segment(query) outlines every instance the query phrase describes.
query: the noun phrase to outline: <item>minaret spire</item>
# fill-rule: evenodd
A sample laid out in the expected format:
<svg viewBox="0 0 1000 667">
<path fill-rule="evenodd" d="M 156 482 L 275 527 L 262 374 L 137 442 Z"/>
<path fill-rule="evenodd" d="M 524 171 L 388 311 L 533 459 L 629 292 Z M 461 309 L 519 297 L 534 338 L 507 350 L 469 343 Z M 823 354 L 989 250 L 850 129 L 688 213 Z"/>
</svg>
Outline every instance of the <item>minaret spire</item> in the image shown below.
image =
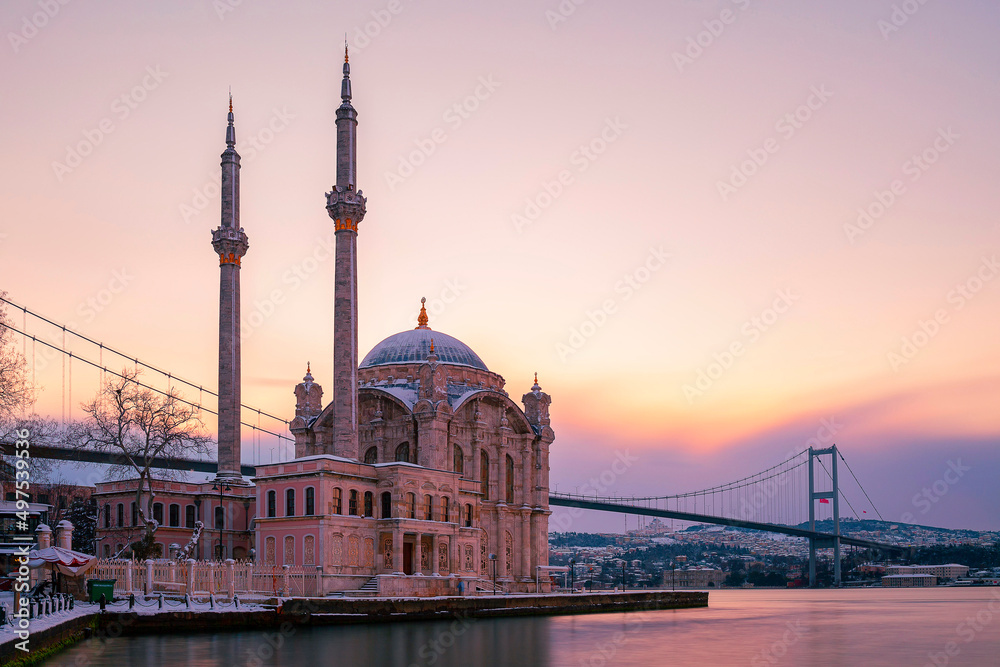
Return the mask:
<svg viewBox="0 0 1000 667">
<path fill-rule="evenodd" d="M 226 132 L 226 143 L 228 148 L 234 149 L 235 147 L 236 140 L 234 124 L 233 103 L 232 93 L 230 88 L 229 99 L 228 124 Z"/>
<path fill-rule="evenodd" d="M 327 193 L 327 210 L 335 226 L 334 358 L 333 441 L 331 454 L 355 459 L 359 457 L 357 397 L 358 335 L 357 278 L 357 238 L 358 226 L 366 214 L 366 201 L 356 183 L 356 141 L 357 113 L 352 104 L 349 57 L 346 40 L 341 92 L 342 104 L 336 109 L 337 143 L 336 168 L 336 183 L 332 191 Z"/>
<path fill-rule="evenodd" d="M 249 248 L 247 236 L 240 225 L 239 181 L 240 157 L 235 148 L 236 143 L 231 91 L 226 134 L 226 148 L 221 156 L 221 224 L 212 234 L 212 245 L 220 260 L 219 340 L 218 439 L 218 466 L 216 478 L 230 484 L 242 484 L 241 460 L 241 357 L 240 322 L 240 273 L 241 259 Z"/>
</svg>

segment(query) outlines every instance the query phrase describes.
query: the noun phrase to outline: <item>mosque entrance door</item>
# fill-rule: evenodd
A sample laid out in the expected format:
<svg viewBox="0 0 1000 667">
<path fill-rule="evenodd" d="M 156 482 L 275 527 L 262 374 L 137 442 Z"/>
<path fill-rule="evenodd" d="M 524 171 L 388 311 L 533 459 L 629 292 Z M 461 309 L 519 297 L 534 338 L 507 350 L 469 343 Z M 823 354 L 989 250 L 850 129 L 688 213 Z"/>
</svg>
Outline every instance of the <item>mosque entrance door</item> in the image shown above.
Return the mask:
<svg viewBox="0 0 1000 667">
<path fill-rule="evenodd" d="M 404 542 L 403 547 L 403 564 L 404 574 L 411 575 L 414 573 L 413 562 L 413 543 L 409 542 Z"/>
</svg>

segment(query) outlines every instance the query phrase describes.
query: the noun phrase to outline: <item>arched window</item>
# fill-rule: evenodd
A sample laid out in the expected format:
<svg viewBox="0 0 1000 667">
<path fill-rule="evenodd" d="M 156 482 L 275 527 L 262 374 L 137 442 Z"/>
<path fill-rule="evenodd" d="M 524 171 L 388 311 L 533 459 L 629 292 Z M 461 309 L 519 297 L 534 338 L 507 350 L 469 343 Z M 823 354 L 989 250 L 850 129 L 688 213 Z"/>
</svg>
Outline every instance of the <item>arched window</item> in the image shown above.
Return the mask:
<svg viewBox="0 0 1000 667">
<path fill-rule="evenodd" d="M 408 493 L 407 496 L 408 518 L 412 519 L 416 519 L 416 498 L 414 493 Z"/>
<path fill-rule="evenodd" d="M 460 474 L 464 473 L 464 458 L 462 449 L 456 445 L 454 448 L 453 463 L 453 467 L 455 472 Z"/>
<path fill-rule="evenodd" d="M 295 516 L 295 489 L 286 489 L 286 516 Z"/>
<path fill-rule="evenodd" d="M 225 528 L 224 522 L 225 516 L 225 509 L 221 506 L 216 506 L 214 514 L 214 528 L 221 530 Z"/>
<path fill-rule="evenodd" d="M 448 523 L 449 519 L 450 499 L 446 496 L 441 497 L 441 515 L 440 520 Z"/>
<path fill-rule="evenodd" d="M 342 489 L 336 486 L 333 490 L 332 509 L 332 513 L 337 514 L 342 514 Z"/>
<path fill-rule="evenodd" d="M 307 487 L 305 490 L 305 502 L 304 515 L 311 516 L 315 514 L 315 487 Z"/>
<path fill-rule="evenodd" d="M 378 454 L 377 447 L 372 446 L 365 452 L 364 459 L 364 463 L 369 464 L 373 464 L 377 463 Z"/>
<path fill-rule="evenodd" d="M 425 510 L 426 512 L 425 519 L 430 521 L 433 520 L 433 500 L 431 495 L 425 495 Z"/>
<path fill-rule="evenodd" d="M 185 524 L 186 528 L 194 528 L 196 520 L 195 505 L 187 505 L 185 509 Z"/>
<path fill-rule="evenodd" d="M 350 490 L 349 495 L 349 515 L 354 516 L 358 515 L 358 490 Z"/>
<path fill-rule="evenodd" d="M 391 492 L 386 491 L 381 494 L 381 518 L 386 519 L 392 517 L 392 497 Z"/>
<path fill-rule="evenodd" d="M 510 504 L 514 503 L 514 462 L 511 456 L 507 454 L 505 472 L 506 502 Z"/>
<path fill-rule="evenodd" d="M 373 517 L 374 513 L 373 504 L 373 493 L 367 490 L 364 494 L 364 517 Z"/>
<path fill-rule="evenodd" d="M 481 494 L 482 492 L 483 499 L 489 499 L 490 469 L 490 463 L 488 454 L 482 450 L 480 458 Z"/>
<path fill-rule="evenodd" d="M 111 508 L 110 504 L 105 504 L 104 509 L 104 528 L 109 530 L 111 523 Z"/>
<path fill-rule="evenodd" d="M 270 490 L 267 494 L 267 516 L 272 518 L 276 516 L 276 491 Z"/>
<path fill-rule="evenodd" d="M 396 448 L 395 457 L 395 461 L 400 462 L 410 462 L 410 451 L 408 442 L 403 442 Z"/>
<path fill-rule="evenodd" d="M 169 507 L 169 525 L 172 527 L 180 527 L 180 506 L 177 504 L 171 504 Z"/>
<path fill-rule="evenodd" d="M 163 525 L 163 511 L 164 507 L 162 503 L 154 503 L 153 508 L 153 518 L 159 525 Z"/>
<path fill-rule="evenodd" d="M 124 505 L 120 502 L 117 506 L 117 527 L 124 527 Z"/>
<path fill-rule="evenodd" d="M 465 527 L 472 527 L 472 504 L 465 504 L 465 514 L 464 523 Z"/>
<path fill-rule="evenodd" d="M 103 554 L 105 559 L 111 558 L 110 557 L 110 544 L 104 544 L 103 547 Z M 108 506 L 109 512 L 110 514 L 110 506 Z"/>
<path fill-rule="evenodd" d="M 131 526 L 138 526 L 138 508 L 136 502 L 133 501 L 131 504 Z"/>
</svg>

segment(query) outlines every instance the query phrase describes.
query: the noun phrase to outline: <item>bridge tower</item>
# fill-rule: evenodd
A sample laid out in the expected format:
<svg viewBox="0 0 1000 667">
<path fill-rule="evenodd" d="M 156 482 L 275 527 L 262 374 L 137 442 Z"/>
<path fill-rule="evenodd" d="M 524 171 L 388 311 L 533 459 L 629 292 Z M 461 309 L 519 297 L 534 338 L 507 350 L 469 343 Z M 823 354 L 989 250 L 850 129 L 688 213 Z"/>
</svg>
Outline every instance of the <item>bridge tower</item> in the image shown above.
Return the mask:
<svg viewBox="0 0 1000 667">
<path fill-rule="evenodd" d="M 837 448 L 835 444 L 828 448 L 820 449 L 809 448 L 808 474 L 809 478 L 809 530 L 815 532 L 815 507 L 817 501 L 828 500 L 832 505 L 834 527 L 832 540 L 824 540 L 818 545 L 816 537 L 809 537 L 809 587 L 816 587 L 816 550 L 818 546 L 823 547 L 833 546 L 834 552 L 834 585 L 839 587 L 841 583 L 840 520 L 839 508 L 838 455 Z M 832 477 L 832 489 L 828 491 L 815 491 L 814 458 L 830 454 L 832 460 L 830 476 Z"/>
</svg>

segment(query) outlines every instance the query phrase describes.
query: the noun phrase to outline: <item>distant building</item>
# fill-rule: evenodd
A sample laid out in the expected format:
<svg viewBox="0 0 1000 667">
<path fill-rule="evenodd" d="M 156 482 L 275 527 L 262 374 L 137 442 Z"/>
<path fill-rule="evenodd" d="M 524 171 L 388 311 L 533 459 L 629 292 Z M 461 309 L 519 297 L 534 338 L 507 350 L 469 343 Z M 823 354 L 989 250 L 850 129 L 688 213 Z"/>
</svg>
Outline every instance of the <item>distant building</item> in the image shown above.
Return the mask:
<svg viewBox="0 0 1000 667">
<path fill-rule="evenodd" d="M 936 565 L 888 566 L 886 569 L 886 575 L 931 575 L 940 579 L 954 579 L 968 576 L 969 567 L 957 564 L 947 564 L 945 565 Z"/>
<path fill-rule="evenodd" d="M 663 585 L 678 588 L 716 588 L 721 586 L 726 576 L 724 571 L 716 568 L 702 567 L 695 566 L 682 569 L 677 569 L 673 571 L 665 570 L 663 576 Z"/>
<path fill-rule="evenodd" d="M 882 587 L 929 587 L 937 585 L 937 577 L 926 574 L 895 574 L 893 575 L 887 575 L 882 577 Z"/>
</svg>

